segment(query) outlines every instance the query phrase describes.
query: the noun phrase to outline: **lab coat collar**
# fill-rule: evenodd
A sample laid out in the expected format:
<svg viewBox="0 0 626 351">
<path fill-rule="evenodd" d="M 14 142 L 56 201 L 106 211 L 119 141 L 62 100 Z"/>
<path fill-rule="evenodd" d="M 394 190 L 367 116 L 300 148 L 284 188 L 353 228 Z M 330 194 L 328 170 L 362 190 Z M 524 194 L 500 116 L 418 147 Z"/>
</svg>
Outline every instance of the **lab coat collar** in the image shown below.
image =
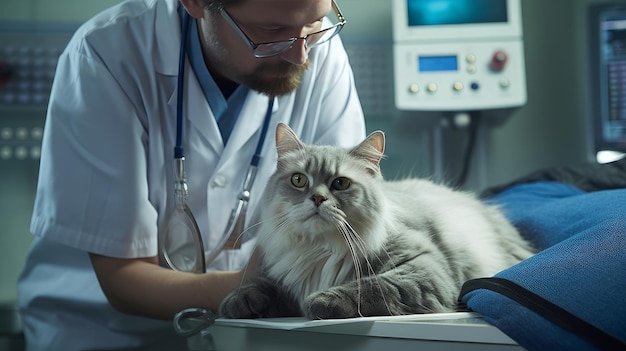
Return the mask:
<svg viewBox="0 0 626 351">
<path fill-rule="evenodd" d="M 187 62 L 185 66 L 185 80 L 183 96 L 183 110 L 185 129 L 183 133 L 188 136 L 192 134 L 189 130 L 191 128 L 196 128 L 199 134 L 203 136 L 211 147 L 212 151 L 219 155 L 223 153 L 224 147 L 220 131 L 211 108 L 193 71 L 191 65 Z M 189 140 L 183 137 L 183 145 L 189 145 Z M 175 96 L 172 100 L 175 105 L 176 101 Z"/>
<path fill-rule="evenodd" d="M 187 62 L 185 72 L 185 90 L 183 95 L 184 135 L 190 135 L 189 128 L 195 128 L 198 134 L 203 136 L 213 152 L 217 155 L 221 155 L 221 163 L 228 161 L 235 153 L 239 152 L 249 140 L 261 130 L 268 106 L 269 100 L 267 96 L 255 91 L 250 90 L 241 109 L 238 119 L 230 137 L 227 147 L 225 147 L 218 126 L 211 108 L 202 92 L 200 85 L 192 71 L 191 66 Z M 176 107 L 176 91 L 174 91 L 169 101 L 174 112 Z M 278 99 L 274 98 L 273 113 L 279 109 Z M 188 140 L 184 137 L 183 144 L 187 148 Z M 273 131 L 269 130 L 268 135 Z"/>
<path fill-rule="evenodd" d="M 240 112 L 238 119 L 230 137 L 222 158 L 222 162 L 226 162 L 232 158 L 235 154 L 241 151 L 245 144 L 249 142 L 254 145 L 252 153 L 256 147 L 266 115 L 270 98 L 267 96 L 254 91 L 249 91 L 248 96 Z M 274 103 L 272 109 L 272 117 L 278 108 L 278 99 L 274 98 Z M 273 133 L 271 127 L 267 133 L 265 139 L 273 139 L 267 137 Z M 263 140 L 263 148 L 272 147 L 267 145 L 267 140 Z M 250 141 L 251 137 L 254 140 Z"/>
<path fill-rule="evenodd" d="M 178 72 L 179 53 L 181 40 L 181 23 L 178 8 L 180 5 L 179 0 L 169 0 L 161 2 L 164 6 L 160 6 L 157 12 L 155 21 L 158 25 L 155 26 L 155 37 L 154 42 L 156 43 L 158 53 L 154 58 L 154 64 L 156 72 L 168 76 L 176 76 Z M 186 10 L 181 7 L 182 12 Z"/>
</svg>

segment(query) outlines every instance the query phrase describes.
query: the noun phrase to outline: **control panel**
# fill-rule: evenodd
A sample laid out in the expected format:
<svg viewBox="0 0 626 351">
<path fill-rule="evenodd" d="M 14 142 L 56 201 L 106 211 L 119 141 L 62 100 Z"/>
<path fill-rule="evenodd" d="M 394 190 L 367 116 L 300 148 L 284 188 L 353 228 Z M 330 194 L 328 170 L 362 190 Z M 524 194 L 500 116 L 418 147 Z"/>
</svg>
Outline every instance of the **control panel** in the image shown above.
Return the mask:
<svg viewBox="0 0 626 351">
<path fill-rule="evenodd" d="M 0 33 L 0 162 L 23 161 L 39 161 L 46 109 L 59 55 L 64 48 L 72 34 L 72 30 L 37 31 L 18 28 L 11 28 Z"/>
<path fill-rule="evenodd" d="M 392 8 L 394 44 L 394 87 L 396 107 L 401 110 L 414 111 L 459 111 L 508 109 L 524 105 L 526 101 L 525 65 L 520 0 L 393 0 Z"/>
<path fill-rule="evenodd" d="M 437 110 L 460 111 L 505 108 L 523 105 L 526 101 L 526 88 L 522 41 L 488 41 L 463 44 L 455 43 L 431 43 L 427 45 L 405 44 L 396 44 L 394 48 L 395 88 L 396 107 L 402 110 Z"/>
<path fill-rule="evenodd" d="M 43 126 L 27 121 L 22 120 L 21 123 L 3 123 L 3 126 L 0 130 L 0 161 L 15 159 L 16 160 L 38 160 L 41 153 L 41 149 L 40 145 L 43 134 Z"/>
<path fill-rule="evenodd" d="M 0 50 L 0 106 L 46 106 L 58 58 L 66 43 L 68 38 L 67 34 L 63 35 L 37 34 L 31 33 L 1 33 L 0 38 L 1 45 Z"/>
<path fill-rule="evenodd" d="M 0 49 L 0 100 L 3 105 L 45 105 L 46 103 L 55 69 L 57 58 L 59 53 L 57 48 L 47 49 L 42 48 L 16 47 L 5 47 Z"/>
</svg>

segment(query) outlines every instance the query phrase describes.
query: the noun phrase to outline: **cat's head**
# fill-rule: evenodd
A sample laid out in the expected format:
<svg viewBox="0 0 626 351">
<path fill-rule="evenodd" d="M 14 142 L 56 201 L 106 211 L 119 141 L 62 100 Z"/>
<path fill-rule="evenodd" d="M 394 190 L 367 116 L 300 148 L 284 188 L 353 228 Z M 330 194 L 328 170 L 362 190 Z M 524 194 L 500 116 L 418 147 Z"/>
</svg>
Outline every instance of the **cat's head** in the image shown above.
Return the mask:
<svg viewBox="0 0 626 351">
<path fill-rule="evenodd" d="M 380 244 L 381 238 L 372 237 L 378 225 L 383 199 L 378 185 L 382 180 L 379 162 L 383 156 L 385 139 L 383 133 L 379 131 L 372 133 L 358 145 L 351 149 L 329 146 L 308 145 L 303 143 L 287 125 L 279 123 L 276 133 L 276 146 L 278 154 L 277 170 L 268 183 L 264 205 L 264 221 L 273 222 L 272 233 L 267 233 L 262 240 L 277 241 L 289 246 L 301 243 L 326 245 L 330 248 L 356 242 L 365 243 L 368 248 L 373 249 Z M 347 240 L 345 235 L 352 236 L 352 240 Z"/>
</svg>

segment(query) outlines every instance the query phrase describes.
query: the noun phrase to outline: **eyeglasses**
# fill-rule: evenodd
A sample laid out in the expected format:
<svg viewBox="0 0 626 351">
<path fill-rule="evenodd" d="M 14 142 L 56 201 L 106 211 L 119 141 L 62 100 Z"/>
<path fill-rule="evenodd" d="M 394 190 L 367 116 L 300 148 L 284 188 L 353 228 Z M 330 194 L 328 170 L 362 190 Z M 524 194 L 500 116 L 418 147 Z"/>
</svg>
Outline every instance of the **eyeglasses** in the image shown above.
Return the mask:
<svg viewBox="0 0 626 351">
<path fill-rule="evenodd" d="M 250 39 L 229 14 L 224 7 L 220 8 L 220 12 L 223 17 L 237 33 L 250 47 L 253 51 L 255 58 L 264 58 L 273 56 L 284 53 L 291 48 L 296 41 L 300 40 L 304 40 L 307 48 L 315 47 L 327 42 L 341 31 L 346 21 L 334 0 L 332 0 L 331 5 L 338 19 L 337 23 L 330 27 L 301 37 L 293 37 L 286 40 L 260 43 L 256 43 Z"/>
</svg>

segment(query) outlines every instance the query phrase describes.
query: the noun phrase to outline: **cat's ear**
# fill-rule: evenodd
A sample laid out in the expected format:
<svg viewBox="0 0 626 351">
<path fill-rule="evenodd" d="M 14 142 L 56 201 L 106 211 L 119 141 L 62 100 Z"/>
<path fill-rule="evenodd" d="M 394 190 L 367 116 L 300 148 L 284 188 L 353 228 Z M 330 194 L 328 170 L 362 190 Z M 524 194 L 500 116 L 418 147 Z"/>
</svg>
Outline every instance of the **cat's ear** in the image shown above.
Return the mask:
<svg viewBox="0 0 626 351">
<path fill-rule="evenodd" d="M 278 160 L 279 166 L 282 159 L 286 153 L 293 151 L 303 150 L 305 146 L 292 129 L 286 124 L 281 122 L 282 123 L 278 123 L 276 131 L 276 147 L 278 155 Z"/>
<path fill-rule="evenodd" d="M 374 167 L 368 168 L 373 175 L 380 174 L 380 161 L 384 155 L 385 141 L 385 137 L 383 131 L 375 131 L 368 136 L 365 140 L 351 150 L 350 153 L 354 156 L 368 161 Z"/>
</svg>

